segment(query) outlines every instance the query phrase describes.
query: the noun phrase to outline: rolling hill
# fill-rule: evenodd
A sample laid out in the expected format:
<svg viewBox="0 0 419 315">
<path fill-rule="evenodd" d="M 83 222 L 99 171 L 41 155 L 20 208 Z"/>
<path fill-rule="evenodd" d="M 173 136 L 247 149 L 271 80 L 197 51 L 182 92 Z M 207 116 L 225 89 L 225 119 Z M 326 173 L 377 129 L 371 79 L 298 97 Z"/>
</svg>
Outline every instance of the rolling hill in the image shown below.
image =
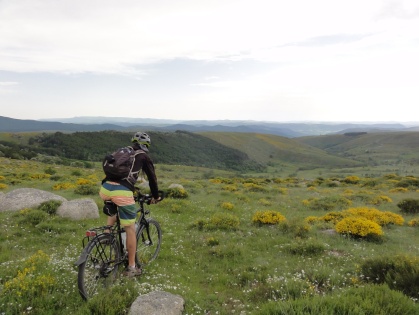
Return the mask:
<svg viewBox="0 0 419 315">
<path fill-rule="evenodd" d="M 350 133 L 334 135 L 330 135 L 303 137 L 293 139 L 297 142 L 315 147 L 335 156 L 339 156 L 347 158 L 355 159 L 364 163 L 385 164 L 398 164 L 402 163 L 419 164 L 419 132 L 382 132 L 378 133 Z"/>
<path fill-rule="evenodd" d="M 234 148 L 243 152 L 252 159 L 264 164 L 276 164 L 285 163 L 297 165 L 301 167 L 310 168 L 324 167 L 328 165 L 335 167 L 353 167 L 362 165 L 359 162 L 335 156 L 315 147 L 284 137 L 272 135 L 260 134 L 232 133 L 214 133 L 206 132 L 201 134 L 218 142 L 228 147 Z"/>
</svg>

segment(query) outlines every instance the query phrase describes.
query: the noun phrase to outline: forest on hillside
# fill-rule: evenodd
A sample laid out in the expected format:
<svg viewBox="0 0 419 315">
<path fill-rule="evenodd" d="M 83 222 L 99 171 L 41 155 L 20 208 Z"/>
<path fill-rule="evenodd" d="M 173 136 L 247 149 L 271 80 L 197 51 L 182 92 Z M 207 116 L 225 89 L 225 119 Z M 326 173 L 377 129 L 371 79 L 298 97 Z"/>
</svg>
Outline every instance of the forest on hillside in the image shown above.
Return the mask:
<svg viewBox="0 0 419 315">
<path fill-rule="evenodd" d="M 131 133 L 114 131 L 103 131 L 101 132 L 86 132 L 64 133 L 60 132 L 50 133 L 42 133 L 35 135 L 28 140 L 28 144 L 24 144 L 7 141 L 0 141 L 0 156 L 16 159 L 39 159 L 43 156 L 56 157 L 55 163 L 69 164 L 69 160 L 74 160 L 90 162 L 99 162 L 108 154 L 123 146 L 130 145 Z M 197 166 L 238 171 L 263 171 L 266 167 L 251 159 L 243 152 L 223 145 L 206 137 L 194 133 L 182 131 L 174 132 L 149 132 L 152 142 L 150 149 L 150 155 L 155 163 Z"/>
</svg>

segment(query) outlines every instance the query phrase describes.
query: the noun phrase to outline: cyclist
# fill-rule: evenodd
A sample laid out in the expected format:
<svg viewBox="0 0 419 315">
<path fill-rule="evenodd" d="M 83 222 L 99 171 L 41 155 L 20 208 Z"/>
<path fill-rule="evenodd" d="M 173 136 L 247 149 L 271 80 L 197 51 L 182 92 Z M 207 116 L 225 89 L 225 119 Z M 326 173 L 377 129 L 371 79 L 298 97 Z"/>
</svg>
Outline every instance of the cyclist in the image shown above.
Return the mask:
<svg viewBox="0 0 419 315">
<path fill-rule="evenodd" d="M 124 273 L 127 277 L 139 276 L 142 272 L 141 267 L 135 265 L 135 255 L 137 246 L 136 241 L 135 229 L 136 211 L 134 196 L 135 186 L 126 179 L 121 180 L 105 177 L 102 182 L 99 194 L 104 201 L 110 200 L 115 203 L 118 207 L 121 225 L 124 226 L 126 233 L 126 245 L 128 253 L 128 266 Z M 142 152 L 136 155 L 133 164 L 133 172 L 137 182 L 140 171 L 147 176 L 152 197 L 151 203 L 156 203 L 162 199 L 159 196 L 157 179 L 154 166 L 152 161 L 148 154 L 150 144 L 151 144 L 150 136 L 146 133 L 140 132 L 136 132 L 131 140 L 133 149 Z M 107 225 L 113 226 L 116 220 L 116 216 L 109 216 L 107 219 Z"/>
</svg>

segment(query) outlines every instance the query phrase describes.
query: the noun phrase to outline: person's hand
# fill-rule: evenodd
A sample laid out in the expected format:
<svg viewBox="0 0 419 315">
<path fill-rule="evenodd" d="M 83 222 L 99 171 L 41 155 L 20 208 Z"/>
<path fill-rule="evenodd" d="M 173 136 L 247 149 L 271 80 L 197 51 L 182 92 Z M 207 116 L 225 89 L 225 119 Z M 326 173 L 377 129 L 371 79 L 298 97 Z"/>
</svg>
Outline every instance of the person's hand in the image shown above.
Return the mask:
<svg viewBox="0 0 419 315">
<path fill-rule="evenodd" d="M 161 202 L 161 197 L 159 197 L 156 199 L 153 197 L 150 202 L 150 204 L 155 204 L 159 202 L 160 200 Z"/>
</svg>

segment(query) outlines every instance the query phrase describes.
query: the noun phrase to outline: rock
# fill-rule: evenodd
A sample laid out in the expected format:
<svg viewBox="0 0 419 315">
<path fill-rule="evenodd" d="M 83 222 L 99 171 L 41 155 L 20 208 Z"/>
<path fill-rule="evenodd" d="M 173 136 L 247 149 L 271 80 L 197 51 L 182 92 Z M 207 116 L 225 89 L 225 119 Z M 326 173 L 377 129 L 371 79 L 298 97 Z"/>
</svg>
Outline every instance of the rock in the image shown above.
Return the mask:
<svg viewBox="0 0 419 315">
<path fill-rule="evenodd" d="M 38 207 L 41 203 L 52 200 L 57 200 L 63 202 L 67 201 L 65 198 L 55 194 L 49 192 L 31 188 L 21 188 L 9 192 L 1 196 L 0 197 L 0 211 L 16 211 L 21 210 L 27 208 L 34 208 Z"/>
<path fill-rule="evenodd" d="M 165 292 L 161 291 L 155 291 L 138 297 L 131 306 L 129 313 L 129 315 L 181 315 L 184 309 L 184 299 L 180 296 Z"/>
<path fill-rule="evenodd" d="M 69 218 L 75 220 L 90 219 L 94 219 L 99 218 L 99 212 L 98 207 L 94 200 L 89 198 L 82 199 L 78 199 L 64 202 L 57 210 L 56 215 L 65 218 Z"/>
<path fill-rule="evenodd" d="M 180 184 L 172 184 L 167 188 L 172 189 L 184 189 L 184 187 Z"/>
</svg>

